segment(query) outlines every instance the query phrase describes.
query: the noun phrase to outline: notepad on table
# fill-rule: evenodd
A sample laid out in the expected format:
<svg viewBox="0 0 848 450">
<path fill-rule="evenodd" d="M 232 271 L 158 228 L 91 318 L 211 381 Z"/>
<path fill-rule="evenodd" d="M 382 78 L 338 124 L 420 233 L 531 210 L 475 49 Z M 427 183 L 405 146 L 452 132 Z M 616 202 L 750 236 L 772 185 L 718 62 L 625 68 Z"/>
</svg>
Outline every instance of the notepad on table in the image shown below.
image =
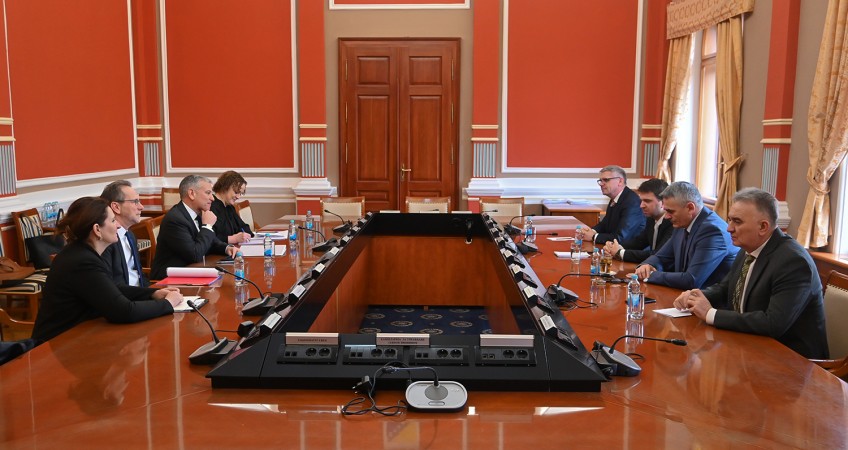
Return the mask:
<svg viewBox="0 0 848 450">
<path fill-rule="evenodd" d="M 182 302 L 173 308 L 175 312 L 190 312 L 194 309 L 190 307 L 187 302 L 192 301 L 197 309 L 199 309 L 208 302 L 207 300 L 199 297 L 200 296 L 184 296 Z"/>
<path fill-rule="evenodd" d="M 691 316 L 692 315 L 691 311 L 687 310 L 679 310 L 673 307 L 672 308 L 658 309 L 654 310 L 656 313 L 670 317 L 674 318 L 681 317 Z"/>
<path fill-rule="evenodd" d="M 571 252 L 569 251 L 554 251 L 555 256 L 558 258 L 571 258 Z M 580 259 L 585 259 L 590 257 L 589 253 L 585 252 L 581 252 L 580 255 Z"/>
<path fill-rule="evenodd" d="M 244 257 L 249 257 L 264 256 L 264 245 L 244 244 L 239 247 L 241 252 Z M 275 256 L 282 256 L 286 254 L 286 245 L 275 244 L 274 248 L 274 252 Z"/>
</svg>

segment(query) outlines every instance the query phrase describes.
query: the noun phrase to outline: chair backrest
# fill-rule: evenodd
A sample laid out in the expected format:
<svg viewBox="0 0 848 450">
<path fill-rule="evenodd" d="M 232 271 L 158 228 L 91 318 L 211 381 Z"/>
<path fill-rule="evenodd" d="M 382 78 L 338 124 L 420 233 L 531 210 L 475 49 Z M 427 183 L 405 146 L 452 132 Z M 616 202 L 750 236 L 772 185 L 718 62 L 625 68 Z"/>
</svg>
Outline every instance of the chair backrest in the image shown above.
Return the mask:
<svg viewBox="0 0 848 450">
<path fill-rule="evenodd" d="M 355 221 L 364 215 L 365 209 L 365 196 L 358 197 L 330 197 L 322 198 L 321 202 L 322 216 L 322 221 L 327 221 L 332 222 L 338 220 L 336 216 L 324 212 L 325 209 L 341 216 L 347 221 Z"/>
<path fill-rule="evenodd" d="M 828 277 L 824 297 L 824 305 L 828 345 L 831 359 L 838 359 L 848 357 L 848 327 L 844 322 L 848 317 L 848 275 L 843 274 L 835 271 L 831 271 Z"/>
<path fill-rule="evenodd" d="M 407 196 L 405 200 L 406 208 L 406 212 L 410 213 L 429 212 L 447 213 L 450 209 L 451 199 L 450 197 L 417 197 Z"/>
<path fill-rule="evenodd" d="M 0 307 L 0 340 L 7 341 L 26 339 L 31 336 L 34 326 L 34 322 L 14 319 L 4 310 Z"/>
<path fill-rule="evenodd" d="M 243 200 L 233 205 L 236 211 L 244 222 L 249 225 L 254 232 L 255 232 L 258 227 L 255 221 L 253 216 L 252 211 L 249 200 Z"/>
<path fill-rule="evenodd" d="M 12 212 L 11 215 L 16 229 L 16 233 L 18 240 L 18 263 L 22 265 L 26 265 L 30 264 L 30 257 L 26 245 L 26 239 L 31 237 L 43 235 L 44 231 L 39 213 L 36 207 L 22 211 Z"/>
<path fill-rule="evenodd" d="M 508 221 L 513 217 L 523 215 L 524 198 L 522 197 L 503 198 L 495 197 L 481 197 L 479 200 L 480 212 L 493 211 L 488 213 L 489 215 L 500 219 L 503 218 Z"/>
<path fill-rule="evenodd" d="M 161 197 L 162 211 L 165 212 L 169 210 L 173 206 L 180 202 L 180 197 L 179 188 L 163 187 L 161 191 Z"/>
</svg>

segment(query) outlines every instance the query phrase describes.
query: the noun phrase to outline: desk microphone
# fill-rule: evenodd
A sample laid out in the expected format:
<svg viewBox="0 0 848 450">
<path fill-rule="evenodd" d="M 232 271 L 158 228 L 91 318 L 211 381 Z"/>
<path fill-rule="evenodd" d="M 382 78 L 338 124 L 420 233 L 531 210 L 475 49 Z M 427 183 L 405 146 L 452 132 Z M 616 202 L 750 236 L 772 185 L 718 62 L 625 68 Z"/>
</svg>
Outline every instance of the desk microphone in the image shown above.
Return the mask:
<svg viewBox="0 0 848 450">
<path fill-rule="evenodd" d="M 504 226 L 504 231 L 508 234 L 512 236 L 518 235 L 522 233 L 522 229 L 511 224 L 516 218 L 529 217 L 535 217 L 537 214 L 530 214 L 528 215 L 519 215 L 512 218 L 507 225 Z"/>
<path fill-rule="evenodd" d="M 400 367 L 387 365 L 381 368 L 382 373 L 394 373 L 399 371 L 410 372 L 428 370 L 433 373 L 433 381 L 419 381 L 409 384 L 405 393 L 407 403 L 412 409 L 423 410 L 460 410 L 467 401 L 467 391 L 463 385 L 457 382 L 449 381 L 439 382 L 438 375 L 435 369 L 426 366 L 420 367 Z"/>
<path fill-rule="evenodd" d="M 326 209 L 323 210 L 323 211 L 337 217 L 342 221 L 342 225 L 337 226 L 332 229 L 336 233 L 345 233 L 352 227 L 352 223 L 348 220 L 346 220 L 340 215 Z"/>
<path fill-rule="evenodd" d="M 197 312 L 200 316 L 208 325 L 212 333 L 213 341 L 205 344 L 196 350 L 188 357 L 191 364 L 208 365 L 214 364 L 233 350 L 237 342 L 227 338 L 219 339 L 211 323 L 199 310 L 192 300 L 186 300 L 187 305 Z"/>
<path fill-rule="evenodd" d="M 338 240 L 334 237 L 328 240 L 323 233 L 315 229 L 307 228 L 303 226 L 298 226 L 296 227 L 307 232 L 311 232 L 319 234 L 323 240 L 323 242 L 312 247 L 312 252 L 325 252 L 338 245 Z"/>
<path fill-rule="evenodd" d="M 682 339 L 669 339 L 626 334 L 620 337 L 615 340 L 611 348 L 599 341 L 595 341 L 592 352 L 592 355 L 608 376 L 637 376 L 641 371 L 641 367 L 626 354 L 621 352 L 615 353 L 614 350 L 615 345 L 623 338 L 634 338 L 664 342 L 680 346 L 686 346 L 687 342 Z"/>
<path fill-rule="evenodd" d="M 242 315 L 263 315 L 275 305 L 280 300 L 276 297 L 272 297 L 270 292 L 264 294 L 257 284 L 246 278 L 235 274 L 217 265 L 216 269 L 227 274 L 231 275 L 237 279 L 242 279 L 255 287 L 259 294 L 259 298 L 254 298 L 245 303 L 242 309 Z"/>
<path fill-rule="evenodd" d="M 566 273 L 560 278 L 556 284 L 551 284 L 547 289 L 547 294 L 556 304 L 560 306 L 569 301 L 575 301 L 579 299 L 578 295 L 574 292 L 561 286 L 562 281 L 567 277 L 572 275 L 579 276 L 579 273 Z"/>
</svg>

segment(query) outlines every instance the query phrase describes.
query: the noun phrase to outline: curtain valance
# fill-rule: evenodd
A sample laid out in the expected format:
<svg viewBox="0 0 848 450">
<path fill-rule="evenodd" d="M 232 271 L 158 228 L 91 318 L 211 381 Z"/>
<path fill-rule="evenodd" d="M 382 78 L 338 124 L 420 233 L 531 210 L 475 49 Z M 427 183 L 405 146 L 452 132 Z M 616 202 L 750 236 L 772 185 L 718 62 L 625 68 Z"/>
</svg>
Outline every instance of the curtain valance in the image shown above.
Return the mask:
<svg viewBox="0 0 848 450">
<path fill-rule="evenodd" d="M 672 39 L 693 33 L 710 27 L 728 19 L 754 10 L 754 0 L 675 0 L 667 6 L 667 39 Z"/>
</svg>

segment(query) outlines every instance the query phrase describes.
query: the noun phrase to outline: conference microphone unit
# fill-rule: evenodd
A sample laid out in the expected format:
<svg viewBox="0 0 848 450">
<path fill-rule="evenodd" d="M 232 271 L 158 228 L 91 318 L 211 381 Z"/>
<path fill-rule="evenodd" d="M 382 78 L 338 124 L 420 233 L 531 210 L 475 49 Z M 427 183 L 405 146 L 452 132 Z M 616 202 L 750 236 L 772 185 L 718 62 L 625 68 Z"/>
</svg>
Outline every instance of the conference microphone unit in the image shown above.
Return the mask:
<svg viewBox="0 0 848 450">
<path fill-rule="evenodd" d="M 512 226 L 513 221 L 517 218 L 530 217 L 535 217 L 537 214 L 530 214 L 528 215 L 521 215 L 513 217 L 508 223 L 508 224 L 504 226 L 504 231 L 508 234 L 512 236 L 518 235 L 522 233 L 522 229 L 513 225 Z"/>
<path fill-rule="evenodd" d="M 242 315 L 255 316 L 264 315 L 279 302 L 279 298 L 271 295 L 271 292 L 263 293 L 257 284 L 247 278 L 239 276 L 232 272 L 228 271 L 220 266 L 216 266 L 216 269 L 222 272 L 229 274 L 237 279 L 241 279 L 247 282 L 257 289 L 260 297 L 251 299 L 242 306 Z"/>
<path fill-rule="evenodd" d="M 600 341 L 595 341 L 593 346 L 592 355 L 607 376 L 637 376 L 641 371 L 641 367 L 631 358 L 627 354 L 620 352 L 615 352 L 614 347 L 621 339 L 628 338 L 635 338 L 669 343 L 680 346 L 686 346 L 687 342 L 682 339 L 670 339 L 650 337 L 627 334 L 616 339 L 611 347 L 608 347 Z"/>
<path fill-rule="evenodd" d="M 216 363 L 225 356 L 231 352 L 237 343 L 236 341 L 227 338 L 219 339 L 211 323 L 199 310 L 192 300 L 187 300 L 187 305 L 200 315 L 203 320 L 207 323 L 212 333 L 213 341 L 203 345 L 196 350 L 188 357 L 191 364 L 206 365 L 211 365 Z"/>
<path fill-rule="evenodd" d="M 579 299 L 578 295 L 574 292 L 561 286 L 562 281 L 567 277 L 580 274 L 566 273 L 560 278 L 556 284 L 552 284 L 547 288 L 546 295 L 559 306 L 563 305 L 567 302 L 572 302 Z"/>
<path fill-rule="evenodd" d="M 337 226 L 333 228 L 333 233 L 346 233 L 352 227 L 352 223 L 350 221 L 346 221 L 342 216 L 326 209 L 322 210 L 326 213 L 333 215 L 337 217 L 342 221 L 342 225 Z"/>
<path fill-rule="evenodd" d="M 456 411 L 461 409 L 466 405 L 468 394 L 466 388 L 460 383 L 452 381 L 439 381 L 437 371 L 431 367 L 408 367 L 384 366 L 381 371 L 388 374 L 400 371 L 409 372 L 428 370 L 433 373 L 433 381 L 416 381 L 408 385 L 405 394 L 406 401 L 411 409 L 421 411 Z"/>
<path fill-rule="evenodd" d="M 296 227 L 307 232 L 311 232 L 316 233 L 322 237 L 323 242 L 312 247 L 312 252 L 325 252 L 329 250 L 334 247 L 338 246 L 338 240 L 334 237 L 328 240 L 326 238 L 324 234 L 318 230 L 307 228 L 303 226 L 298 226 Z"/>
</svg>

